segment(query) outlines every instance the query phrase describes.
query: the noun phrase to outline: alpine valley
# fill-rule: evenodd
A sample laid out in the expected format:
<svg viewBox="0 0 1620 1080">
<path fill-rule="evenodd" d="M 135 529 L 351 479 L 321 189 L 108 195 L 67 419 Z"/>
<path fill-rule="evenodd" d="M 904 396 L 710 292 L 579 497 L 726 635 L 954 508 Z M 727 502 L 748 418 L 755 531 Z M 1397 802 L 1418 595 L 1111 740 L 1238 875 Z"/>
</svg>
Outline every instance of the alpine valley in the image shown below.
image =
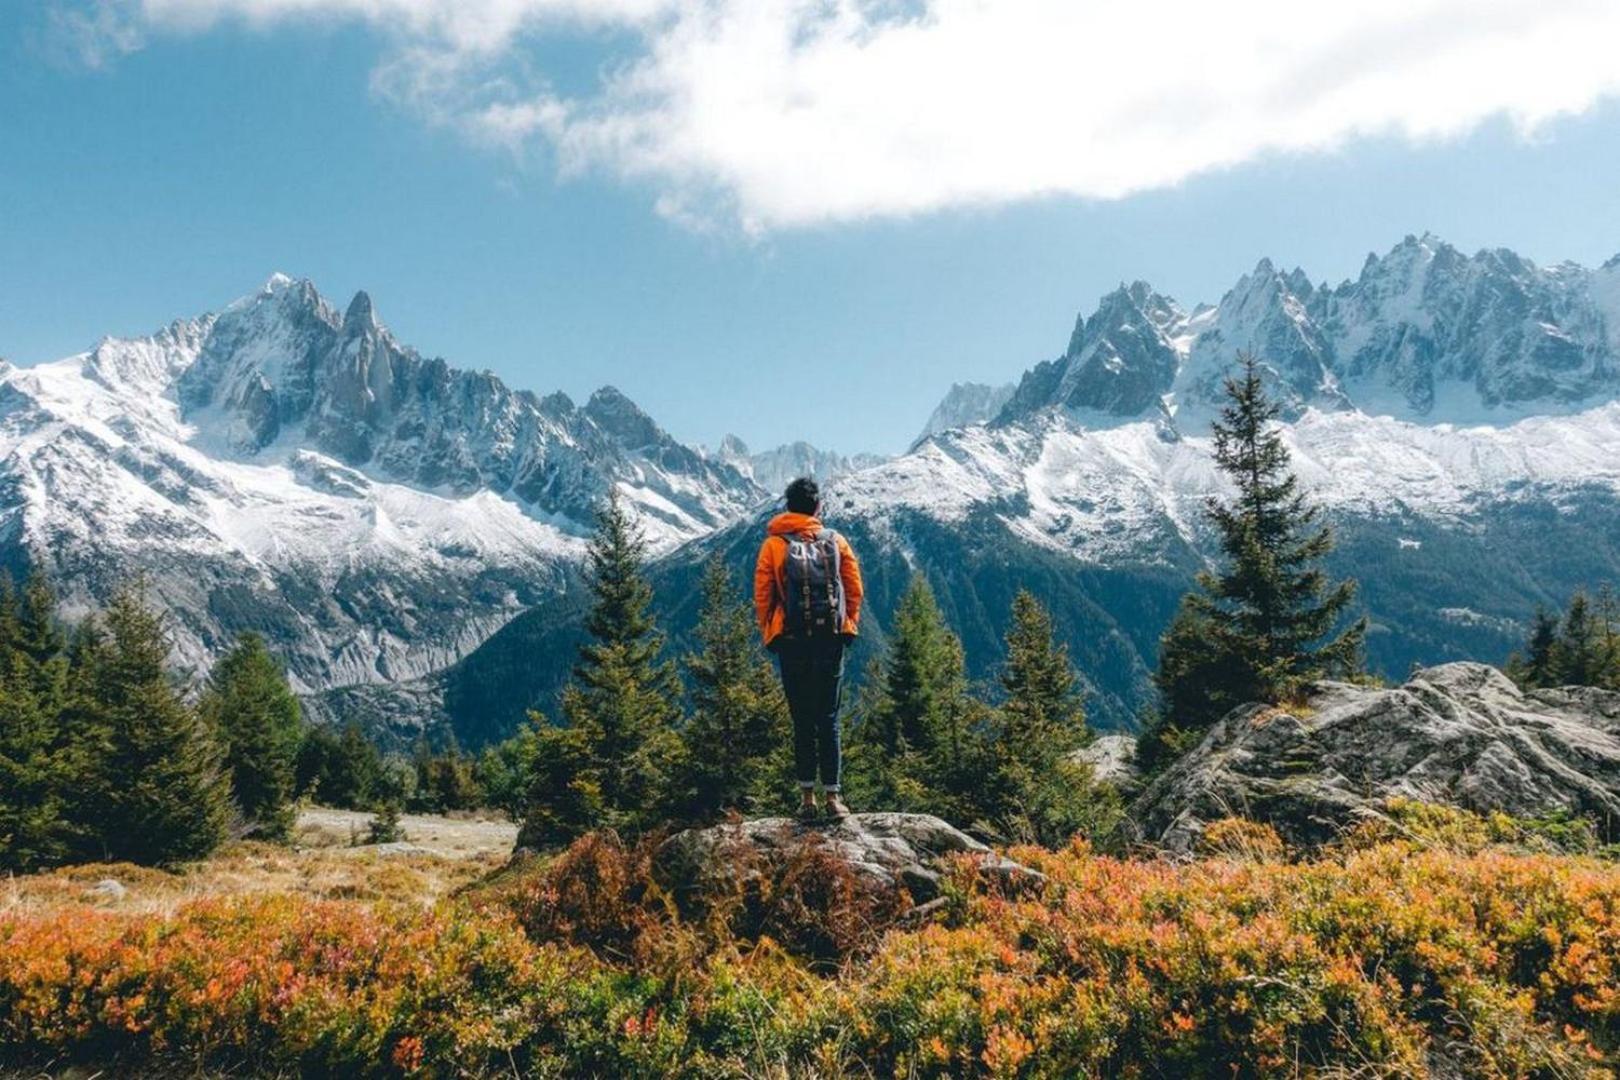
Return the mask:
<svg viewBox="0 0 1620 1080">
<path fill-rule="evenodd" d="M 1280 400 L 1296 469 L 1338 530 L 1331 570 L 1360 579 L 1373 668 L 1398 680 L 1416 664 L 1506 658 L 1538 605 L 1560 606 L 1573 590 L 1620 577 L 1620 256 L 1600 268 L 1540 267 L 1506 249 L 1466 255 L 1431 236 L 1409 237 L 1336 287 L 1262 261 L 1215 304 L 1186 308 L 1141 282 L 1119 288 L 1078 320 L 1066 348 L 1008 387 L 954 386 L 909 452 L 889 460 L 835 454 L 801 444 L 755 455 L 730 438 L 714 454 L 678 443 L 622 394 L 605 387 L 581 407 L 560 394 L 540 397 L 415 354 L 379 324 L 363 292 L 340 314 L 307 283 L 279 276 L 228 309 L 36 368 L 0 370 L 0 546 L 12 570 L 41 566 L 82 610 L 136 571 L 170 614 L 179 658 L 200 671 L 239 629 L 259 629 L 285 658 L 315 717 L 358 720 L 395 738 L 446 725 L 471 746 L 511 732 L 528 708 L 550 709 L 579 635 L 580 562 L 593 504 L 614 487 L 635 511 L 651 544 L 660 609 L 678 648 L 694 617 L 700 562 L 719 550 L 743 583 L 781 478 L 804 467 L 831 479 L 826 516 L 861 552 L 871 605 L 860 652 L 881 647 L 883 627 L 912 572 L 929 577 L 978 677 L 993 676 L 1012 594 L 1028 586 L 1049 605 L 1089 688 L 1093 721 L 1127 727 L 1149 702 L 1157 637 L 1212 547 L 1200 509 L 1223 489 L 1207 436 L 1224 373 L 1241 350 L 1258 355 Z"/>
</svg>

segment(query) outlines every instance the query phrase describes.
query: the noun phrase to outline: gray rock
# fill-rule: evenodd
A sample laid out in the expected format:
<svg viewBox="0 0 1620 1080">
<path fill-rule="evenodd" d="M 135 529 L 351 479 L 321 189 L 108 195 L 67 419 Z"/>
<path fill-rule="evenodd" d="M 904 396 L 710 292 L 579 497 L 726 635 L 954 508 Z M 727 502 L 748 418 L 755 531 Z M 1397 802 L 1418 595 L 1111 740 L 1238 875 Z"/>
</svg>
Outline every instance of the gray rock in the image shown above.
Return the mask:
<svg viewBox="0 0 1620 1080">
<path fill-rule="evenodd" d="M 1201 743 L 1146 788 L 1131 807 L 1129 827 L 1134 836 L 1181 852 L 1191 849 L 1208 821 L 1227 816 L 1244 816 L 1271 823 L 1289 842 L 1320 844 L 1395 797 L 1526 816 L 1562 811 L 1591 816 L 1610 840 L 1620 839 L 1620 693 L 1584 688 L 1522 692 L 1498 670 L 1478 663 L 1454 663 L 1419 671 L 1404 686 L 1384 690 L 1326 681 L 1313 687 L 1301 716 L 1263 705 L 1239 707 L 1214 726 Z"/>
<path fill-rule="evenodd" d="M 1094 779 L 1112 784 L 1123 791 L 1131 791 L 1139 786 L 1141 777 L 1136 762 L 1136 737 L 1126 734 L 1113 734 L 1096 737 L 1091 743 L 1069 755 L 1072 761 L 1091 767 Z"/>
<path fill-rule="evenodd" d="M 85 890 L 85 895 L 88 897 L 113 901 L 121 901 L 127 896 L 128 890 L 122 883 L 115 879 L 107 878 L 99 881 Z"/>
<path fill-rule="evenodd" d="M 784 864 L 807 845 L 823 844 L 862 878 L 877 888 L 903 887 L 919 906 L 939 896 L 941 875 L 950 856 L 963 853 L 978 862 L 981 871 L 1012 887 L 1030 887 L 1043 880 L 1043 875 L 1002 856 L 933 815 L 886 812 L 857 814 L 841 821 L 806 824 L 787 818 L 752 819 L 679 832 L 659 847 L 655 862 L 658 873 L 679 892 L 722 886 Z"/>
</svg>

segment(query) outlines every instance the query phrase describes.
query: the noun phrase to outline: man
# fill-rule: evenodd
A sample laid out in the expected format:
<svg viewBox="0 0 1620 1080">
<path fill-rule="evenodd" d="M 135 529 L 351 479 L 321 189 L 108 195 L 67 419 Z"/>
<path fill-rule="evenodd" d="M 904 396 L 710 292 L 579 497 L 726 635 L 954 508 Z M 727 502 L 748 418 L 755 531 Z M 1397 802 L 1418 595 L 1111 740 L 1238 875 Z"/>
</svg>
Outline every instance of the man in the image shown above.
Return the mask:
<svg viewBox="0 0 1620 1080">
<path fill-rule="evenodd" d="M 821 524 L 819 487 L 813 479 L 802 477 L 791 482 L 785 491 L 786 511 L 771 519 L 756 564 L 754 595 L 757 619 L 767 649 L 776 655 L 794 729 L 795 770 L 801 793 L 800 817 L 811 818 L 817 815 L 816 783 L 819 776 L 829 815 L 840 818 L 850 813 L 840 797 L 841 758 L 839 708 L 845 648 L 857 635 L 863 590 L 858 562 L 846 539 Z"/>
</svg>

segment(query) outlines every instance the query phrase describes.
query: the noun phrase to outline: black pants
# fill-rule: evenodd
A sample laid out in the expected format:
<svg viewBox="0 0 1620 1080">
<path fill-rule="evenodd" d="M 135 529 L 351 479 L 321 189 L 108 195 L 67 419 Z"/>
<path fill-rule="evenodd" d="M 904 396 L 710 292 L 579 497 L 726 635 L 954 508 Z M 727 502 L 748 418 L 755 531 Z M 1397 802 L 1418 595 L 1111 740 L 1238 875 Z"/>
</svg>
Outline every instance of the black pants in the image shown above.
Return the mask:
<svg viewBox="0 0 1620 1080">
<path fill-rule="evenodd" d="M 779 638 L 775 646 L 783 686 L 793 723 L 796 778 L 802 788 L 815 786 L 818 770 L 823 789 L 830 791 L 840 790 L 841 742 L 839 710 L 845 644 L 841 638 L 796 640 Z"/>
</svg>

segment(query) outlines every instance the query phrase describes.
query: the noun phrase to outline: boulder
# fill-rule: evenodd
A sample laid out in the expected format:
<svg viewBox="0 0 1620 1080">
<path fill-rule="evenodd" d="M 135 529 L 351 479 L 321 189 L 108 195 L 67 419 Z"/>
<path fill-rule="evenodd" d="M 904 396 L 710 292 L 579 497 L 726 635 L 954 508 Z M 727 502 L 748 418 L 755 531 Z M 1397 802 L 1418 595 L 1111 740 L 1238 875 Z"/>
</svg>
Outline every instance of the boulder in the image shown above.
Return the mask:
<svg viewBox="0 0 1620 1080">
<path fill-rule="evenodd" d="M 1120 790 L 1128 793 L 1139 787 L 1141 778 L 1136 762 L 1137 738 L 1128 734 L 1100 735 L 1090 743 L 1070 755 L 1070 760 L 1090 767 L 1095 780 L 1112 784 Z"/>
<path fill-rule="evenodd" d="M 981 871 L 1008 887 L 1022 888 L 1040 884 L 1044 875 L 1000 855 L 935 815 L 882 812 L 857 814 L 838 821 L 807 823 L 780 817 L 736 821 L 678 832 L 662 843 L 655 856 L 655 872 L 680 894 L 723 888 L 757 874 L 768 874 L 779 870 L 808 847 L 818 846 L 847 865 L 861 881 L 877 890 L 904 889 L 914 903 L 922 906 L 940 895 L 941 877 L 952 855 L 967 856 Z"/>
<path fill-rule="evenodd" d="M 1495 668 L 1476 663 L 1453 663 L 1419 671 L 1399 688 L 1374 688 L 1338 682 L 1315 683 L 1299 710 L 1254 705 L 1238 708 L 1217 723 L 1196 747 L 1146 787 L 1132 804 L 1128 829 L 1133 837 L 1179 851 L 1190 851 L 1208 821 L 1242 815 L 1269 823 L 1289 842 L 1312 845 L 1333 838 L 1348 824 L 1397 797 L 1526 817 L 1564 811 L 1591 817 L 1608 840 L 1620 839 L 1620 693 L 1587 688 L 1522 691 Z"/>
</svg>

